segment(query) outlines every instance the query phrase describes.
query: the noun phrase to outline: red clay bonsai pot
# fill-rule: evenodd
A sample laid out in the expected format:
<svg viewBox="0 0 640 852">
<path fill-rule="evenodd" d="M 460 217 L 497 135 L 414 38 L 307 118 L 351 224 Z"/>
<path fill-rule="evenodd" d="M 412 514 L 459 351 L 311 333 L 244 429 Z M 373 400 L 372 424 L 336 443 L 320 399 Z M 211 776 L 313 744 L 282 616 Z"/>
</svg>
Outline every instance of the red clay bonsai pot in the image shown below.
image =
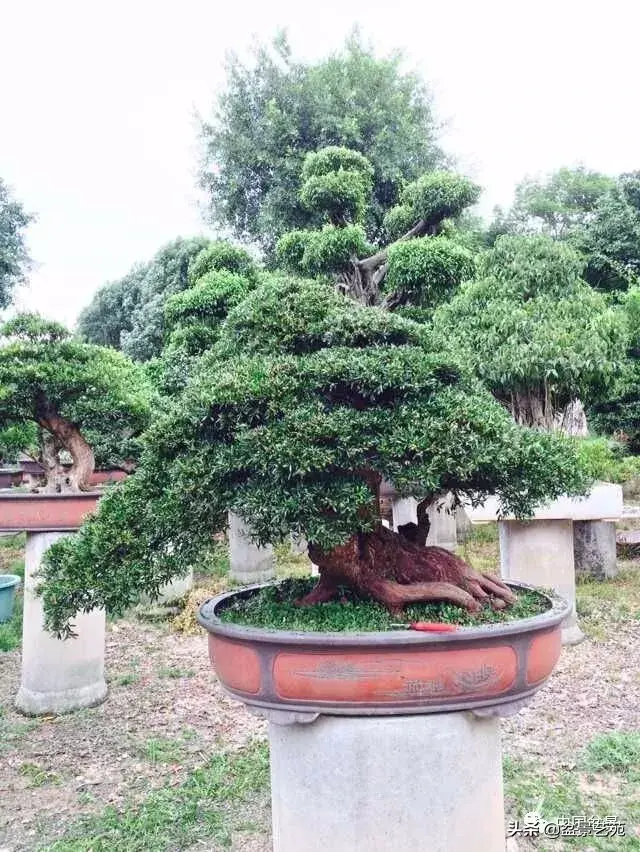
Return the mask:
<svg viewBox="0 0 640 852">
<path fill-rule="evenodd" d="M 220 681 L 230 694 L 255 710 L 328 715 L 396 715 L 469 710 L 506 715 L 519 709 L 545 682 L 555 666 L 561 652 L 561 623 L 570 606 L 560 598 L 549 596 L 550 610 L 534 617 L 505 623 L 460 628 L 455 633 L 427 634 L 405 630 L 377 632 L 307 633 L 272 630 L 221 622 L 218 613 L 234 599 L 253 595 L 260 585 L 214 597 L 201 606 L 198 621 L 208 631 L 210 659 Z M 513 589 L 531 588 L 523 584 L 509 583 Z"/>
<path fill-rule="evenodd" d="M 4 492 L 0 494 L 0 530 L 9 530 L 33 532 L 69 531 L 79 529 L 86 516 L 94 512 L 102 492 L 88 492 L 68 494 L 51 494 L 37 493 L 33 494 Z"/>
</svg>

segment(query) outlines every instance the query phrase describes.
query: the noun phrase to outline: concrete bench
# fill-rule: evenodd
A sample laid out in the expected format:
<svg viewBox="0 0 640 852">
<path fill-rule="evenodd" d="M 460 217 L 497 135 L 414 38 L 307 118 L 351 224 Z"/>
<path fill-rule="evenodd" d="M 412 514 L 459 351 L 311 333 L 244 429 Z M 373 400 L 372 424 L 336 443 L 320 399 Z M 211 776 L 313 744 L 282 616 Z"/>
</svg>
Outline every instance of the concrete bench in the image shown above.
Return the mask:
<svg viewBox="0 0 640 852">
<path fill-rule="evenodd" d="M 596 484 L 587 497 L 579 498 L 562 497 L 536 510 L 534 517 L 529 521 L 523 522 L 510 515 L 501 515 L 498 498 L 492 497 L 479 507 L 466 506 L 466 512 L 473 524 L 497 522 L 499 530 L 501 569 L 503 578 L 525 582 L 538 587 L 551 588 L 572 605 L 572 611 L 565 621 L 563 629 L 563 644 L 576 644 L 585 638 L 577 623 L 575 600 L 576 556 L 578 562 L 588 562 L 590 549 L 592 561 L 601 560 L 610 565 L 611 543 L 615 562 L 615 523 L 623 514 L 622 486 L 605 483 Z"/>
</svg>

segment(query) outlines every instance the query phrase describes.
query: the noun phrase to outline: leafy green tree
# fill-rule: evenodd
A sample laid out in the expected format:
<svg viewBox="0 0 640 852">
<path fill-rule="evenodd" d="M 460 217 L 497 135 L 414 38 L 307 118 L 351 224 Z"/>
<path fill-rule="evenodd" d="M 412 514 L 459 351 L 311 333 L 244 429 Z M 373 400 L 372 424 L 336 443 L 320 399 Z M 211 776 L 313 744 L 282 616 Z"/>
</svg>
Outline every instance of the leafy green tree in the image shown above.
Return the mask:
<svg viewBox="0 0 640 852">
<path fill-rule="evenodd" d="M 47 475 L 46 490 L 53 491 L 86 489 L 95 464 L 96 446 L 105 459 L 116 460 L 125 465 L 132 461 L 136 438 L 149 423 L 151 391 L 141 370 L 122 355 L 112 350 L 74 340 L 63 326 L 43 319 L 35 314 L 21 314 L 3 325 L 0 349 L 0 428 L 5 436 L 10 429 L 24 430 L 30 423 L 38 426 L 41 457 Z M 63 468 L 60 455 L 63 450 L 70 454 L 73 464 L 68 471 Z"/>
<path fill-rule="evenodd" d="M 202 251 L 210 245 L 210 240 L 203 237 L 186 239 L 179 238 L 161 248 L 149 263 L 137 265 L 121 279 L 107 284 L 97 292 L 92 301 L 82 312 L 78 321 L 78 332 L 86 341 L 119 349 L 135 361 L 146 361 L 159 355 L 165 343 L 164 305 L 169 296 L 187 289 L 193 280 L 189 270 Z"/>
<path fill-rule="evenodd" d="M 585 277 L 593 287 L 605 291 L 621 291 L 640 285 L 640 171 L 620 176 L 617 184 L 601 199 L 591 220 L 576 236 L 575 243 L 587 258 Z"/>
<path fill-rule="evenodd" d="M 0 430 L 0 461 L 4 464 L 15 464 L 19 459 L 22 452 L 34 458 L 38 455 L 38 431 L 35 423 L 23 423 L 9 426 Z"/>
<path fill-rule="evenodd" d="M 324 146 L 344 146 L 364 154 L 373 166 L 373 194 L 364 225 L 369 240 L 378 238 L 385 211 L 397 202 L 404 183 L 418 177 L 421 173 L 442 165 L 444 158 L 437 142 L 438 128 L 427 89 L 416 75 L 401 71 L 401 57 L 378 58 L 355 37 L 350 38 L 341 52 L 311 65 L 294 60 L 286 38 L 281 34 L 270 47 L 258 47 L 252 64 L 244 65 L 236 55 L 230 59 L 227 75 L 227 87 L 219 99 L 213 120 L 202 124 L 203 159 L 200 182 L 209 194 L 213 223 L 228 228 L 239 239 L 259 244 L 269 252 L 283 232 L 316 224 L 315 212 L 297 195 L 305 154 Z"/>
<path fill-rule="evenodd" d="M 565 239 L 584 226 L 593 218 L 599 202 L 615 185 L 614 178 L 582 167 L 572 168 L 560 168 L 543 180 L 526 178 L 516 187 L 514 204 L 507 213 L 500 208 L 494 210 L 494 219 L 488 230 L 488 240 L 491 245 L 499 235 L 508 233 L 531 234 L 542 233 L 557 239 Z"/>
<path fill-rule="evenodd" d="M 310 541 L 309 552 L 321 571 L 318 585 L 302 604 L 331 600 L 344 584 L 396 611 L 411 601 L 447 600 L 473 611 L 489 603 L 500 609 L 515 599 L 497 578 L 475 572 L 458 557 L 439 548 L 426 548 L 381 525 L 379 491 L 382 479 L 392 482 L 400 494 L 416 496 L 425 505 L 444 490 L 476 500 L 497 492 L 505 509 L 526 516 L 538 503 L 561 494 L 581 492 L 588 485 L 577 462 L 574 444 L 563 438 L 519 427 L 482 384 L 448 355 L 440 354 L 425 326 L 380 308 L 360 305 L 336 291 L 331 281 L 270 277 L 228 312 L 214 346 L 202 355 L 186 388 L 146 433 L 144 454 L 135 474 L 104 497 L 97 512 L 74 538 L 57 543 L 47 554 L 42 592 L 49 629 L 66 636 L 75 611 L 101 606 L 118 613 L 144 591 L 153 593 L 209 547 L 211 531 L 224 527 L 229 508 L 246 519 L 259 543 L 286 541 L 292 532 Z"/>
<path fill-rule="evenodd" d="M 151 264 L 140 264 L 133 267 L 123 278 L 107 283 L 96 292 L 91 301 L 80 313 L 77 323 L 77 331 L 80 337 L 88 342 L 116 349 L 121 349 L 123 333 L 132 332 L 135 314 L 140 304 L 142 286 Z"/>
<path fill-rule="evenodd" d="M 26 213 L 20 203 L 13 198 L 7 186 L 0 177 L 0 308 L 5 308 L 11 303 L 15 286 L 24 281 L 26 271 L 29 267 L 30 261 L 25 243 L 25 230 L 34 217 Z"/>
<path fill-rule="evenodd" d="M 571 246 L 544 236 L 502 236 L 482 259 L 479 278 L 463 285 L 450 302 L 437 310 L 434 317 L 434 330 L 441 345 L 457 353 L 510 411 L 518 423 L 549 430 L 563 427 L 563 411 L 572 401 L 580 399 L 587 403 L 602 398 L 611 387 L 624 359 L 625 330 L 619 314 L 581 278 L 584 262 Z"/>
<path fill-rule="evenodd" d="M 614 384 L 609 394 L 595 403 L 589 411 L 589 418 L 592 428 L 598 433 L 612 436 L 621 440 L 629 452 L 635 455 L 640 455 L 640 286 L 635 286 L 623 295 L 619 308 L 626 322 L 628 337 L 626 357 L 616 375 Z"/>
</svg>

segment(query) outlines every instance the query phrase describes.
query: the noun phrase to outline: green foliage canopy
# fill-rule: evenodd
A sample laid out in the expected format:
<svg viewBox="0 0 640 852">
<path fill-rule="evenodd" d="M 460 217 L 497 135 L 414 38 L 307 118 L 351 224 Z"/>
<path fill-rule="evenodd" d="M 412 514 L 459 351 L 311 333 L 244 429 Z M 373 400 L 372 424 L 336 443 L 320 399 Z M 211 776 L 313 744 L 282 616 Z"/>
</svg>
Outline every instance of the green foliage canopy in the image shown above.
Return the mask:
<svg viewBox="0 0 640 852">
<path fill-rule="evenodd" d="M 580 277 L 583 263 L 572 247 L 543 236 L 502 236 L 482 260 L 479 278 L 464 285 L 451 301 L 437 310 L 434 319 L 434 328 L 441 345 L 457 352 L 498 398 L 513 406 L 518 395 L 536 397 L 550 415 L 574 399 L 595 400 L 606 394 L 623 361 L 626 335 L 624 325 L 618 313 L 609 307 L 604 297 L 591 289 Z"/>
<path fill-rule="evenodd" d="M 144 590 L 153 592 L 209 546 L 211 533 L 224 525 L 228 508 L 246 518 L 260 542 L 285 540 L 292 531 L 327 550 L 359 532 L 370 530 L 377 521 L 377 507 L 368 481 L 373 474 L 391 480 L 401 493 L 424 498 L 446 489 L 476 497 L 498 492 L 506 509 L 526 514 L 541 500 L 586 487 L 570 442 L 517 427 L 503 407 L 450 357 L 435 353 L 421 326 L 377 308 L 358 307 L 321 282 L 272 279 L 230 311 L 220 336 L 220 349 L 206 352 L 184 393 L 147 433 L 142 463 L 135 475 L 104 498 L 97 513 L 73 540 L 60 541 L 49 551 L 44 572 L 44 600 L 49 628 L 64 633 L 75 611 L 99 605 L 118 612 Z"/>
</svg>

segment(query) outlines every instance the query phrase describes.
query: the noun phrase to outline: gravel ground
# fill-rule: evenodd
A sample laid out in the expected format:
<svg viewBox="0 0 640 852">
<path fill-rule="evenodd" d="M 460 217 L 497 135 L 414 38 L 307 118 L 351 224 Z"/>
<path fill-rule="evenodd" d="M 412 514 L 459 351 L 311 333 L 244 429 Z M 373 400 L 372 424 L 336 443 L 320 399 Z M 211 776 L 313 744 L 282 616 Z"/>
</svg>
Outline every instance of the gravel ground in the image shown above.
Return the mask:
<svg viewBox="0 0 640 852">
<path fill-rule="evenodd" d="M 105 806 L 143 799 L 155 787 L 178 784 L 215 751 L 237 749 L 265 733 L 265 724 L 224 696 L 209 665 L 205 636 L 172 633 L 167 626 L 129 619 L 108 625 L 106 661 L 111 690 L 107 701 L 99 707 L 56 718 L 28 720 L 11 709 L 19 678 L 19 651 L 0 655 L 0 852 L 31 852 L 60 836 L 80 815 L 101 812 Z M 503 722 L 503 745 L 506 755 L 536 761 L 550 773 L 573 768 L 580 748 L 598 733 L 614 730 L 637 730 L 640 726 L 640 620 L 636 617 L 606 625 L 597 640 L 588 639 L 579 646 L 565 649 L 554 675 L 529 706 L 517 716 Z M 232 838 L 232 852 L 270 852 L 268 813 L 257 815 L 264 832 L 242 833 Z M 202 842 L 186 852 L 219 849 Z"/>
<path fill-rule="evenodd" d="M 98 812 L 108 805 L 142 798 L 154 787 L 166 784 L 169 777 L 177 785 L 214 750 L 239 748 L 253 738 L 266 734 L 264 723 L 224 696 L 209 665 L 205 636 L 186 636 L 134 621 L 119 621 L 108 628 L 106 658 L 110 690 L 107 700 L 98 707 L 55 718 L 27 719 L 14 711 L 11 704 L 19 684 L 19 652 L 0 654 L 0 803 L 0 851 L 18 852 L 34 849 L 55 838 L 82 813 Z M 163 757 L 163 746 L 169 761 L 154 759 L 154 754 Z"/>
</svg>

